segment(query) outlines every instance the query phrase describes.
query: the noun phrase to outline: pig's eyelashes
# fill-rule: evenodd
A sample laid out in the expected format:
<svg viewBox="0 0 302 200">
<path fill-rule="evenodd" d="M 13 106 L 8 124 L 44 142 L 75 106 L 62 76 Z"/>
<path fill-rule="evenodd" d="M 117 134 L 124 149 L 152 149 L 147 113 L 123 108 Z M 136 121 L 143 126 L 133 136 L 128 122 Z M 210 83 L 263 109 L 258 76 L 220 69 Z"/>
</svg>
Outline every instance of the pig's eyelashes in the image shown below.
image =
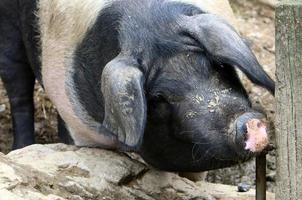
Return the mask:
<svg viewBox="0 0 302 200">
<path fill-rule="evenodd" d="M 172 104 L 183 101 L 185 98 L 184 96 L 172 94 L 163 94 L 162 93 L 154 95 L 151 97 L 153 101 L 167 103 Z"/>
</svg>

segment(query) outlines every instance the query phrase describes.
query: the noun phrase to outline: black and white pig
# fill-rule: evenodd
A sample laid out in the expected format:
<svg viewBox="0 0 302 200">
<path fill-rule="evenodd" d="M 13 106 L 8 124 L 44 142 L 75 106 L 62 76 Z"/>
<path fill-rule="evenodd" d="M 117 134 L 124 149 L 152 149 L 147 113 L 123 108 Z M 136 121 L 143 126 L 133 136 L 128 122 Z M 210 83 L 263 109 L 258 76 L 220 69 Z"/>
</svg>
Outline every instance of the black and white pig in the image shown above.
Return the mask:
<svg viewBox="0 0 302 200">
<path fill-rule="evenodd" d="M 261 112 L 253 110 L 247 94 L 236 73 L 236 68 L 242 71 L 250 80 L 274 93 L 274 83 L 261 67 L 247 44 L 225 20 L 204 10 L 201 3 L 195 5 L 193 0 L 22 0 L 0 0 L 0 73 L 10 100 L 16 148 L 33 143 L 33 86 L 36 79 L 41 83 L 66 125 L 75 145 L 138 152 L 149 164 L 161 169 L 175 171 L 201 171 L 229 166 L 248 159 L 265 149 L 269 141 L 264 116 Z"/>
</svg>

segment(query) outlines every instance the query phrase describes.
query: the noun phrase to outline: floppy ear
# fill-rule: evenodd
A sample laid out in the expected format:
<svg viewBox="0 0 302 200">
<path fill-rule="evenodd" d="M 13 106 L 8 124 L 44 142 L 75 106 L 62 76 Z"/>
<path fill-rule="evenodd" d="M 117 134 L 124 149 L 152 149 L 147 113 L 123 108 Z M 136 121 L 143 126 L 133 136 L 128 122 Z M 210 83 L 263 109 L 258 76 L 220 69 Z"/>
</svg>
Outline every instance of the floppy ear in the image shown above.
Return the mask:
<svg viewBox="0 0 302 200">
<path fill-rule="evenodd" d="M 119 141 L 132 148 L 138 148 L 142 141 L 146 118 L 146 105 L 143 85 L 144 77 L 141 71 L 136 66 L 135 62 L 129 58 L 121 57 L 118 56 L 106 65 L 102 74 L 102 91 L 105 103 L 105 116 L 103 124 L 109 130 L 116 135 Z"/>
<path fill-rule="evenodd" d="M 250 80 L 254 83 L 267 89 L 274 94 L 275 89 L 275 85 L 274 81 L 270 78 L 260 65 L 255 56 L 247 44 L 229 24 L 221 18 L 215 15 L 211 14 L 199 14 L 201 15 L 189 16 L 184 16 L 181 20 L 181 25 L 185 30 L 185 32 L 196 40 L 201 48 L 218 63 L 230 65 L 234 67 L 238 67 L 241 71 L 245 73 Z"/>
</svg>

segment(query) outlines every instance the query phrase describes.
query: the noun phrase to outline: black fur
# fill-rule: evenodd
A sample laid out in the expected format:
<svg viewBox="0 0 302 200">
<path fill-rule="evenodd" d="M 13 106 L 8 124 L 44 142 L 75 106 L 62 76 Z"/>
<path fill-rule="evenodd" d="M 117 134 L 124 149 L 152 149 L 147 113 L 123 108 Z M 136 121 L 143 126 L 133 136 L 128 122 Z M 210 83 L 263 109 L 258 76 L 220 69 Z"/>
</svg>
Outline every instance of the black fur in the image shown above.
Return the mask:
<svg viewBox="0 0 302 200">
<path fill-rule="evenodd" d="M 35 78 L 42 84 L 40 71 L 41 67 L 40 60 L 40 50 L 37 20 L 34 12 L 36 11 L 36 1 L 26 0 L 21 1 L 17 0 L 2 0 L 0 3 L 0 76 L 7 91 L 10 103 L 13 123 L 14 140 L 13 149 L 17 149 L 35 143 L 34 130 L 34 116 L 33 93 Z M 63 126 L 65 125 L 60 122 L 60 135 L 63 137 L 68 137 L 68 132 Z"/>
<path fill-rule="evenodd" d="M 98 122 L 102 122 L 104 118 L 104 102 L 101 90 L 101 78 L 102 72 L 106 64 L 118 55 L 120 51 L 118 36 L 118 28 L 121 17 L 121 14 L 113 7 L 107 7 L 100 14 L 94 27 L 89 32 L 81 44 L 79 44 L 74 56 L 74 71 L 72 76 L 78 98 L 91 117 Z"/>
<path fill-rule="evenodd" d="M 40 58 L 41 52 L 40 45 L 40 41 L 37 17 L 36 18 L 37 3 L 36 1 L 28 0 L 21 0 L 23 1 L 18 1 L 19 5 L 18 10 L 20 25 L 19 29 L 22 36 L 23 43 L 25 47 L 27 58 L 28 61 L 34 73 L 36 78 L 39 82 L 41 84 L 42 84 L 41 75 L 41 65 Z"/>
<path fill-rule="evenodd" d="M 25 48 L 21 37 L 18 10 L 16 6 L 18 2 L 14 0 L 12 1 L 0 1 L 0 31 L 1 35 L 0 48 L 0 75 L 2 79 L 8 95 L 11 107 L 14 135 L 14 141 L 13 148 L 19 148 L 34 143 L 34 124 L 33 120 L 34 116 L 33 95 L 33 90 L 35 78 L 28 62 Z"/>
</svg>

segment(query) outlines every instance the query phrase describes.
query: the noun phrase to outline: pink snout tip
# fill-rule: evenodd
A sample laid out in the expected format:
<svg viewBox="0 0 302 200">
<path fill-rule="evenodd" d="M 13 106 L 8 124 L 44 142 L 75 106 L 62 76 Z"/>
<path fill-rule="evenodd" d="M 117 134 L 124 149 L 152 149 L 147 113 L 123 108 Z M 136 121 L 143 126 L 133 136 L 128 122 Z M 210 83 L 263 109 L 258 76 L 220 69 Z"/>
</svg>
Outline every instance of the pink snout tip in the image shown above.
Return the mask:
<svg viewBox="0 0 302 200">
<path fill-rule="evenodd" d="M 247 131 L 247 139 L 245 143 L 245 150 L 248 150 L 255 153 L 258 152 L 260 152 L 266 148 L 269 143 L 269 140 L 267 132 L 265 123 L 258 119 L 251 119 L 246 123 Z"/>
</svg>

